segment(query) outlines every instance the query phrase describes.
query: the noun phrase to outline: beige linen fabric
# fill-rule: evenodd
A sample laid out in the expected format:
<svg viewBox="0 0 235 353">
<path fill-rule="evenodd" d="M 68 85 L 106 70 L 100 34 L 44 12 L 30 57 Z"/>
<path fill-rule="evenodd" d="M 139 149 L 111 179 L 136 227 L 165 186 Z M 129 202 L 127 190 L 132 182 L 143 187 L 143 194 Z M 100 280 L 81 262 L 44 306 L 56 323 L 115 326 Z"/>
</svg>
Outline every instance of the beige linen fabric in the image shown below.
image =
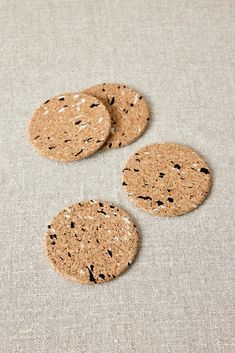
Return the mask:
<svg viewBox="0 0 235 353">
<path fill-rule="evenodd" d="M 232 253 L 234 202 L 234 111 L 235 5 L 234 0 L 53 0 L 0 0 L 0 6 L 1 143 L 0 156 L 1 161 L 0 310 L 0 353 L 230 353 L 234 351 L 232 343 Z M 27 138 L 27 124 L 35 108 L 49 97 L 64 92 L 81 90 L 101 82 L 123 82 L 141 92 L 150 104 L 152 117 L 149 128 L 139 140 L 124 148 L 99 152 L 88 159 L 68 164 L 53 162 L 40 157 L 31 146 Z M 83 286 L 64 279 L 51 269 L 44 254 L 43 243 L 44 233 L 54 214 L 65 206 L 88 198 L 108 200 L 126 209 L 136 222 L 142 236 L 142 244 L 137 260 L 125 274 L 115 281 L 98 286 Z M 138 209 L 129 201 L 122 189 L 121 171 L 128 157 L 144 144 L 168 141 L 187 144 L 202 154 L 212 167 L 214 184 L 211 194 L 204 204 L 192 213 L 176 218 L 157 218 Z"/>
</svg>

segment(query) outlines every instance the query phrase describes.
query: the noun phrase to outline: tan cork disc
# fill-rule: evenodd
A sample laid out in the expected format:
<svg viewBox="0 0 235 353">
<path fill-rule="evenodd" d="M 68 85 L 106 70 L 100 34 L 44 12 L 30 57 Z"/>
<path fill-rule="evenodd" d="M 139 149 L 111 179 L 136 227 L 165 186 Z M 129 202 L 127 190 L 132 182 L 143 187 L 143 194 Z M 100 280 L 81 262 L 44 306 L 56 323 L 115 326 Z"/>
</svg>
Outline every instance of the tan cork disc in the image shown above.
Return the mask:
<svg viewBox="0 0 235 353">
<path fill-rule="evenodd" d="M 29 136 L 32 144 L 40 154 L 50 159 L 62 161 L 72 161 L 81 159 L 87 157 L 95 152 L 102 146 L 109 136 L 111 127 L 111 120 L 107 109 L 97 98 L 87 95 L 75 93 L 67 93 L 52 98 L 48 100 L 34 112 L 29 125 Z"/>
<path fill-rule="evenodd" d="M 154 144 L 146 146 L 130 157 L 123 171 L 123 186 L 129 197 L 135 204 L 143 210 L 158 216 L 174 216 L 181 215 L 194 209 L 202 203 L 209 193 L 211 186 L 211 174 L 208 164 L 195 152 L 190 148 L 184 145 L 172 143 L 164 143 L 160 144 Z"/>
<path fill-rule="evenodd" d="M 48 258 L 54 269 L 66 277 L 84 284 L 92 284 L 110 281 L 118 276 L 128 268 L 133 261 L 138 251 L 138 234 L 135 226 L 130 219 L 127 213 L 108 202 L 88 201 L 84 201 L 77 204 L 74 204 L 62 210 L 59 214 L 55 216 L 52 222 L 48 227 L 45 240 L 46 253 Z"/>
<path fill-rule="evenodd" d="M 84 91 L 85 93 L 96 97 L 105 104 L 110 114 L 112 122 L 111 134 L 105 144 L 105 148 L 116 148 L 130 144 L 142 135 L 148 124 L 149 120 L 149 111 L 146 103 L 144 100 L 142 95 L 134 90 L 122 84 L 107 84 L 103 83 L 92 87 Z"/>
</svg>

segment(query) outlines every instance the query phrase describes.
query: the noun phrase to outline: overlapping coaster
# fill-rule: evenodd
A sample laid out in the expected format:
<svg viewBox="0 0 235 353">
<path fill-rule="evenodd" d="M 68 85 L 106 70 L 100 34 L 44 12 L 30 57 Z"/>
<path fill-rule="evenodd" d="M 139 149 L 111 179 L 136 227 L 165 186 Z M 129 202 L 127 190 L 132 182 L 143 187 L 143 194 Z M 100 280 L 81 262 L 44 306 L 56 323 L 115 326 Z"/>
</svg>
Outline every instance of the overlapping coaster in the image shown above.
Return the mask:
<svg viewBox="0 0 235 353">
<path fill-rule="evenodd" d="M 148 125 L 149 119 L 149 109 L 142 95 L 136 91 L 130 88 L 125 85 L 119 84 L 104 83 L 89 88 L 84 91 L 84 93 L 89 94 L 96 97 L 103 102 L 109 111 L 112 122 L 111 134 L 105 144 L 105 148 L 116 148 L 128 145 L 134 141 L 143 134 Z"/>
<path fill-rule="evenodd" d="M 81 159 L 89 156 L 98 150 L 105 142 L 110 134 L 111 124 L 110 116 L 105 106 L 95 97 L 83 94 L 73 93 L 67 93 L 62 95 L 56 96 L 47 101 L 36 110 L 31 119 L 29 127 L 29 131 L 30 141 L 40 154 L 50 159 L 68 162 Z"/>
<path fill-rule="evenodd" d="M 202 203 L 209 193 L 211 186 L 211 175 L 209 166 L 200 155 L 187 146 L 173 143 L 163 143 L 145 146 L 129 158 L 123 171 L 123 186 L 129 198 L 139 207 L 145 211 L 160 216 L 174 216 L 181 215 L 194 209 Z"/>
<path fill-rule="evenodd" d="M 84 284 L 95 284 L 109 281 L 117 277 L 129 267 L 133 261 L 137 253 L 139 240 L 137 231 L 135 226 L 126 212 L 119 208 L 108 202 L 94 201 L 84 201 L 65 208 L 59 214 L 55 216 L 52 222 L 48 227 L 45 240 L 46 253 L 48 258 L 54 269 L 66 277 Z"/>
</svg>

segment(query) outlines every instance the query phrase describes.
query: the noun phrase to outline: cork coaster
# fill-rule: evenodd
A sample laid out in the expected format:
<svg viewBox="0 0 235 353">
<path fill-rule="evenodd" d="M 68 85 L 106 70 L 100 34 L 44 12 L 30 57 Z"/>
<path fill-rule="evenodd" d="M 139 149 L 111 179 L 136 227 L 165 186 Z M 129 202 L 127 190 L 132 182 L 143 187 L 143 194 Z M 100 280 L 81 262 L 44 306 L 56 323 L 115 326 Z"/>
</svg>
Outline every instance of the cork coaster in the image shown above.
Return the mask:
<svg viewBox="0 0 235 353">
<path fill-rule="evenodd" d="M 174 216 L 181 215 L 194 209 L 202 203 L 209 193 L 211 186 L 211 176 L 209 168 L 206 162 L 195 152 L 190 148 L 183 145 L 171 143 L 163 143 L 161 144 L 155 144 L 146 146 L 129 158 L 123 171 L 123 186 L 129 197 L 137 206 L 150 213 L 160 216 Z"/>
<path fill-rule="evenodd" d="M 120 84 L 104 84 L 106 83 L 97 85 L 85 90 L 84 93 L 89 94 L 96 97 L 104 103 L 109 111 L 112 122 L 111 134 L 105 144 L 105 148 L 115 148 L 127 145 L 131 143 L 141 136 L 148 124 L 149 118 L 149 113 L 148 108 L 141 94 L 132 89 Z"/>
<path fill-rule="evenodd" d="M 108 112 L 104 105 L 96 98 L 88 95 L 73 93 L 67 93 L 60 96 L 56 96 L 47 101 L 35 111 L 31 119 L 29 127 L 29 135 L 31 143 L 38 151 L 42 155 L 50 159 L 62 161 L 72 161 L 81 159 L 87 157 L 97 151 L 104 143 L 107 139 L 110 133 L 111 124 L 111 120 Z"/>
<path fill-rule="evenodd" d="M 118 276 L 128 268 L 133 261 L 137 253 L 138 247 L 138 234 L 135 226 L 130 219 L 127 213 L 108 202 L 86 201 L 72 205 L 64 209 L 57 215 L 53 219 L 52 224 L 48 226 L 45 241 L 46 253 L 54 269 L 70 279 L 77 281 L 83 284 L 92 284 L 105 282 L 113 279 Z"/>
</svg>

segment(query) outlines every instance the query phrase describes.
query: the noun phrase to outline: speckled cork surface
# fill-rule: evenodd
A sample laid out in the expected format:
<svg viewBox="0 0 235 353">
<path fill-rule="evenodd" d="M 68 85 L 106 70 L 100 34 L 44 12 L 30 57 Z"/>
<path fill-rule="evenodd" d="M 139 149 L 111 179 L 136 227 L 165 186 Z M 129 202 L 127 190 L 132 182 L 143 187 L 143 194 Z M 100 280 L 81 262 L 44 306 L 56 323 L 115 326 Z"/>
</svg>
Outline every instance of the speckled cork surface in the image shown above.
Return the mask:
<svg viewBox="0 0 235 353">
<path fill-rule="evenodd" d="M 52 222 L 48 227 L 45 240 L 46 253 L 48 258 L 54 269 L 70 279 L 77 281 L 83 284 L 92 284 L 106 282 L 111 280 L 117 277 L 129 267 L 133 261 L 138 251 L 138 234 L 135 226 L 126 212 L 108 202 L 94 201 L 84 201 L 77 204 L 74 204 L 62 210 L 59 214 L 55 216 Z"/>
<path fill-rule="evenodd" d="M 96 97 L 104 103 L 109 111 L 112 122 L 111 134 L 105 144 L 105 148 L 118 148 L 129 144 L 133 142 L 142 135 L 148 124 L 149 120 L 149 111 L 146 103 L 142 95 L 136 91 L 122 84 L 116 84 L 104 83 L 89 88 L 84 91 L 84 93 L 89 94 Z"/>
<path fill-rule="evenodd" d="M 111 122 L 109 114 L 104 105 L 96 98 L 88 95 L 75 93 L 67 93 L 52 98 L 46 101 L 34 112 L 29 125 L 29 136 L 32 144 L 40 154 L 50 159 L 62 161 L 72 161 L 81 159 L 87 157 L 97 151 L 104 143 L 110 134 Z"/>
<path fill-rule="evenodd" d="M 146 146 L 130 157 L 123 171 L 123 186 L 129 197 L 137 206 L 150 213 L 160 216 L 177 216 L 193 210 L 201 204 L 207 196 L 211 187 L 211 173 L 208 165 L 203 158 L 190 148 L 184 145 L 169 143 L 163 143 L 161 144 L 154 144 Z"/>
</svg>

